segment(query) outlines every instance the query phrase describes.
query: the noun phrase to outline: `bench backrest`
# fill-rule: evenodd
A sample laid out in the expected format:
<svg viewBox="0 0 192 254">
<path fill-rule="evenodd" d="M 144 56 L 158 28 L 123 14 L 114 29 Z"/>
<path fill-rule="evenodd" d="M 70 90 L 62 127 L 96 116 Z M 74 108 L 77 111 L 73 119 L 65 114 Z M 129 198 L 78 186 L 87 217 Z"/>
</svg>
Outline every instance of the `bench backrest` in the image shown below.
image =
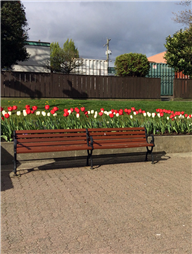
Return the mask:
<svg viewBox="0 0 192 254">
<path fill-rule="evenodd" d="M 98 128 L 88 129 L 89 135 L 93 137 L 93 144 L 97 142 L 103 142 L 101 143 L 108 142 L 146 142 L 146 132 L 144 127 L 136 127 L 134 128 Z"/>
<path fill-rule="evenodd" d="M 87 143 L 86 133 L 86 129 L 55 129 L 53 130 L 21 130 L 15 131 L 14 135 L 14 139 L 17 141 L 17 145 L 26 143 L 30 144 L 31 147 L 33 143 L 36 147 L 39 142 L 41 146 L 42 146 L 58 144 L 63 144 L 67 145 L 78 144 Z"/>
</svg>

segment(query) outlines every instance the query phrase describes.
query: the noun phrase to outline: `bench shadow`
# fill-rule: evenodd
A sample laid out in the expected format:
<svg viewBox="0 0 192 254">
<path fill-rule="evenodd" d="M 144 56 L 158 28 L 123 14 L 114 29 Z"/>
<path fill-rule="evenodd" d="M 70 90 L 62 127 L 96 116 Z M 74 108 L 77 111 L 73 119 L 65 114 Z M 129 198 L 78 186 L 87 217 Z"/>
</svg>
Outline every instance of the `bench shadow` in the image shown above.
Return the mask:
<svg viewBox="0 0 192 254">
<path fill-rule="evenodd" d="M 110 155 L 112 154 L 94 155 L 93 156 L 93 170 L 98 168 L 102 166 L 103 165 L 118 164 L 127 163 L 134 163 L 141 162 L 145 163 L 145 157 L 146 153 L 144 152 L 139 152 L 135 153 L 121 153 Z M 55 158 L 53 162 L 49 163 L 46 163 L 46 159 L 44 165 L 42 165 L 35 167 L 36 169 L 41 170 L 52 170 L 69 168 L 82 167 L 88 167 L 90 166 L 86 166 L 86 156 L 79 156 L 77 157 L 59 158 Z M 167 156 L 166 157 L 166 152 L 162 151 L 164 152 L 155 152 L 153 153 L 154 159 L 154 164 L 159 163 L 157 162 L 167 160 L 171 157 Z M 35 170 L 34 169 L 34 168 L 30 168 L 26 170 L 25 169 L 24 172 L 20 172 L 24 170 L 20 170 L 19 174 L 21 175 L 29 173 Z M 151 161 L 151 155 L 148 155 L 148 160 L 147 162 Z M 35 161 L 38 162 L 38 160 Z"/>
</svg>

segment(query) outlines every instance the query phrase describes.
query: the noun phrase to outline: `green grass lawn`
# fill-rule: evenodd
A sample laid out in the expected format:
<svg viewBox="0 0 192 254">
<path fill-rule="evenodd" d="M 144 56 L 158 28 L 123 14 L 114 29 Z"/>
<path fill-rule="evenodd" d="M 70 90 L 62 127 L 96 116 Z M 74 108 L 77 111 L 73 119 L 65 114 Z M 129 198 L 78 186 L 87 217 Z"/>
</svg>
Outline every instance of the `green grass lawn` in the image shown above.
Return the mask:
<svg viewBox="0 0 192 254">
<path fill-rule="evenodd" d="M 45 110 L 44 107 L 46 104 L 50 105 L 50 109 L 55 106 L 59 107 L 58 115 L 63 114 L 63 109 L 66 108 L 68 109 L 77 107 L 79 108 L 84 106 L 88 110 L 94 109 L 95 110 L 100 111 L 100 108 L 103 108 L 108 111 L 112 109 L 118 109 L 116 110 L 134 107 L 137 109 L 135 110 L 141 109 L 146 111 L 153 112 L 158 108 L 165 109 L 169 109 L 175 111 L 183 111 L 188 114 L 192 114 L 192 101 L 187 100 L 187 101 L 182 100 L 180 101 L 172 101 L 150 100 L 127 100 L 123 99 L 123 100 L 118 99 L 118 100 L 90 99 L 85 100 L 75 99 L 36 99 L 14 98 L 1 98 L 1 105 L 6 111 L 8 106 L 16 105 L 18 107 L 18 111 L 25 109 L 25 105 L 30 105 L 31 107 L 35 105 L 38 107 L 38 110 Z"/>
</svg>

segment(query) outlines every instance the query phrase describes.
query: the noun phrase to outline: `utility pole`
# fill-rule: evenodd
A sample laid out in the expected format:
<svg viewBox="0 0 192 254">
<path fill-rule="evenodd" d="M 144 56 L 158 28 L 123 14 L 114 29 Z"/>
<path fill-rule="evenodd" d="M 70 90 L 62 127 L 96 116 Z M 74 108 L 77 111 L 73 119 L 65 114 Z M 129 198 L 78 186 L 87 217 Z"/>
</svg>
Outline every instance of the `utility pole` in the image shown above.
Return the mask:
<svg viewBox="0 0 192 254">
<path fill-rule="evenodd" d="M 111 54 L 111 51 L 109 49 L 109 41 L 112 39 L 107 39 L 107 42 L 104 46 L 104 47 L 107 46 L 107 52 L 106 50 L 107 60 L 106 58 L 107 62 L 107 70 L 108 72 L 109 64 L 109 54 Z"/>
</svg>

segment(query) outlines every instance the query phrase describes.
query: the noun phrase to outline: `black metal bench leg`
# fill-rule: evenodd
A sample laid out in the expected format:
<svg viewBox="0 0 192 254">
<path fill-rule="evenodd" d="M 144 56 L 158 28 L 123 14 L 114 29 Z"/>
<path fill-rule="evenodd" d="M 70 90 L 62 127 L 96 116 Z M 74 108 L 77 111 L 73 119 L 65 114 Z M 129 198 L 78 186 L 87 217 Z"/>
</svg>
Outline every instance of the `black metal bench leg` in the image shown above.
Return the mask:
<svg viewBox="0 0 192 254">
<path fill-rule="evenodd" d="M 16 137 L 15 130 L 13 134 L 14 138 L 14 171 L 13 171 L 15 176 L 16 174 L 17 176 L 17 152 L 16 151 L 17 141 L 15 137 Z"/>
<path fill-rule="evenodd" d="M 86 166 L 89 166 L 89 158 L 91 161 L 91 169 L 93 169 L 93 164 L 92 153 L 92 149 L 91 151 L 87 150 L 87 154 L 88 153 Z"/>
<path fill-rule="evenodd" d="M 154 157 L 152 151 L 153 151 L 153 147 L 152 146 L 150 151 L 148 147 L 146 147 L 147 149 L 145 160 L 146 161 L 148 161 L 148 157 L 147 159 L 148 154 L 151 154 L 152 160 L 152 164 L 154 164 Z"/>
<path fill-rule="evenodd" d="M 15 151 L 14 152 L 14 175 L 17 175 L 17 155 Z"/>
</svg>

